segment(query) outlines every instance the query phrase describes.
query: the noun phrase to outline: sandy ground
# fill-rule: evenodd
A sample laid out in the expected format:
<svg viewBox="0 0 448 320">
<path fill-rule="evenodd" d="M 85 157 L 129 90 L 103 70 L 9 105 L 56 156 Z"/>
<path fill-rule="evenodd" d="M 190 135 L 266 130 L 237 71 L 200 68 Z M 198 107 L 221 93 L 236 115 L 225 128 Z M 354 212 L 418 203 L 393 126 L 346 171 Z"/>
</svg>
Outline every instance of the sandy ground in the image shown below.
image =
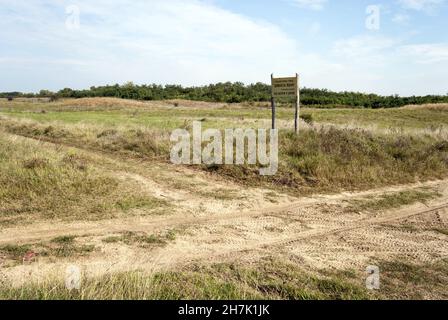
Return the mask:
<svg viewBox="0 0 448 320">
<path fill-rule="evenodd" d="M 171 270 L 194 263 L 204 264 L 241 261 L 254 264 L 263 257 L 274 255 L 291 259 L 310 269 L 362 270 L 380 260 L 396 260 L 403 259 L 416 263 L 430 263 L 448 257 L 448 236 L 436 230 L 448 229 L 448 180 L 385 188 L 356 193 L 346 193 L 298 198 L 264 189 L 242 187 L 187 168 L 178 168 L 174 170 L 166 164 L 147 166 L 131 162 L 116 164 L 120 160 L 110 159 L 107 169 L 118 178 L 131 180 L 154 196 L 169 201 L 173 206 L 171 214 L 160 216 L 135 216 L 130 218 L 93 222 L 36 222 L 30 225 L 0 229 L 0 245 L 41 243 L 59 236 L 74 235 L 78 245 L 95 245 L 95 250 L 87 256 L 72 258 L 37 257 L 32 263 L 11 264 L 0 257 L 0 276 L 19 285 L 27 281 L 46 279 L 51 276 L 64 276 L 68 265 L 79 265 L 87 276 L 97 276 L 109 273 L 136 270 L 152 271 Z M 442 196 L 426 204 L 421 203 L 394 210 L 371 212 L 358 212 L 347 209 L 347 199 L 373 199 L 382 195 L 422 187 L 429 187 L 439 192 Z M 144 246 L 119 242 L 105 243 L 104 239 L 127 232 L 154 234 L 170 230 L 176 234 L 176 239 L 163 246 Z M 212 195 L 228 191 L 237 196 L 227 200 Z M 173 181 L 185 183 L 187 187 L 175 189 L 171 188 Z M 120 170 L 113 170 L 115 164 Z M 154 170 L 158 172 L 156 180 Z"/>
</svg>

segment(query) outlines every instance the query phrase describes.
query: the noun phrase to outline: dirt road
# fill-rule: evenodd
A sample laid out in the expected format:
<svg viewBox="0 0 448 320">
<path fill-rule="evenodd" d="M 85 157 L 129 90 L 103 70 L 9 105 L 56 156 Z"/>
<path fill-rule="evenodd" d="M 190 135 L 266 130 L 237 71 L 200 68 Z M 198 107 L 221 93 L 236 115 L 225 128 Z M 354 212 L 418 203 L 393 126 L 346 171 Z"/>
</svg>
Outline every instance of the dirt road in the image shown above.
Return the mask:
<svg viewBox="0 0 448 320">
<path fill-rule="evenodd" d="M 409 259 L 416 263 L 429 263 L 448 257 L 448 235 L 444 232 L 448 227 L 448 181 L 446 180 L 377 189 L 363 192 L 295 198 L 280 193 L 274 198 L 279 204 L 275 205 L 265 200 L 264 195 L 269 191 L 226 184 L 186 169 L 182 172 L 157 168 L 162 177 L 154 180 L 152 170 L 130 161 L 122 163 L 115 158 L 109 158 L 108 170 L 118 178 L 131 180 L 157 197 L 167 199 L 175 205 L 172 214 L 167 216 L 138 216 L 101 221 L 67 222 L 37 222 L 30 225 L 0 229 L 0 246 L 42 243 L 61 236 L 76 236 L 77 245 L 95 245 L 95 251 L 88 256 L 80 258 L 51 259 L 41 258 L 38 263 L 10 266 L 1 270 L 4 275 L 12 279 L 24 279 L 23 275 L 40 278 L 50 274 L 64 274 L 65 266 L 75 263 L 81 265 L 88 275 L 96 276 L 112 272 L 135 270 L 153 271 L 175 269 L 193 263 L 203 264 L 234 261 L 255 262 L 264 257 L 275 255 L 291 258 L 312 269 L 334 268 L 341 270 L 352 268 L 362 270 L 368 265 L 382 259 Z M 425 204 L 419 203 L 396 209 L 359 212 L 355 210 L 348 210 L 347 204 L 354 199 L 362 201 L 422 187 L 437 190 L 442 196 Z M 198 186 L 203 185 L 205 189 L 220 190 L 227 188 L 245 196 L 241 199 L 226 201 L 205 196 L 195 188 L 183 190 L 173 190 L 168 183 L 174 179 L 179 179 L 179 175 L 194 175 Z M 177 238 L 163 246 L 144 246 L 120 242 L 106 242 L 106 238 L 129 232 L 147 234 L 155 234 L 173 230 Z"/>
</svg>

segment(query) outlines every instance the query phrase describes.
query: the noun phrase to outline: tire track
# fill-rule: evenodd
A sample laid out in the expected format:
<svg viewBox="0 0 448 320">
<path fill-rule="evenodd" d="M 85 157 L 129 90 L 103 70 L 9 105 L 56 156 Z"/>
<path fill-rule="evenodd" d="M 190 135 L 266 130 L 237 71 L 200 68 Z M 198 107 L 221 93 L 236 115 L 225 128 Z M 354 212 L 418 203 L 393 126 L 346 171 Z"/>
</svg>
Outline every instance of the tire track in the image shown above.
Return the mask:
<svg viewBox="0 0 448 320">
<path fill-rule="evenodd" d="M 448 203 L 444 203 L 425 209 L 417 209 L 411 210 L 407 209 L 401 210 L 383 217 L 378 217 L 370 219 L 362 220 L 344 227 L 322 230 L 313 230 L 305 231 L 298 236 L 284 240 L 279 240 L 265 241 L 257 244 L 246 246 L 243 248 L 236 250 L 231 250 L 227 252 L 219 254 L 208 254 L 201 255 L 189 260 L 188 262 L 193 262 L 199 259 L 222 258 L 222 259 L 233 258 L 240 254 L 246 253 L 262 249 L 272 249 L 291 246 L 298 242 L 305 240 L 315 239 L 328 236 L 361 229 L 386 223 L 435 212 L 448 208 Z"/>
<path fill-rule="evenodd" d="M 141 218 L 127 219 L 116 219 L 92 223 L 86 222 L 82 223 L 46 224 L 42 226 L 36 225 L 25 228 L 14 228 L 0 231 L 0 245 L 11 244 L 21 244 L 36 241 L 48 240 L 59 236 L 70 235 L 77 236 L 104 235 L 131 231 L 132 232 L 151 232 L 160 231 L 169 228 L 175 228 L 193 226 L 199 226 L 246 218 L 254 218 L 266 216 L 282 216 L 283 213 L 300 209 L 304 207 L 317 204 L 323 200 L 306 198 L 300 201 L 286 205 L 273 206 L 269 208 L 252 210 L 217 216 L 197 217 L 188 217 L 177 215 L 169 217 L 157 218 L 151 218 L 151 220 L 142 220 Z M 287 214 L 283 215 L 287 218 Z"/>
<path fill-rule="evenodd" d="M 331 235 L 361 229 L 372 226 L 390 222 L 404 219 L 429 213 L 436 212 L 443 209 L 448 208 L 448 203 L 447 203 L 423 210 L 407 212 L 407 210 L 398 211 L 397 213 L 391 214 L 386 217 L 375 218 L 362 221 L 358 221 L 356 225 L 355 224 L 345 227 L 322 231 L 311 232 L 283 241 L 271 242 L 262 246 L 272 246 L 276 247 L 281 246 L 291 245 L 295 243 L 304 239 L 319 238 L 319 237 Z"/>
<path fill-rule="evenodd" d="M 317 221 L 319 227 L 302 231 L 298 235 L 284 239 L 275 239 L 260 241 L 247 241 L 243 238 L 236 242 L 240 248 L 226 248 L 225 252 L 218 252 L 211 250 L 199 250 L 186 255 L 179 255 L 172 260 L 185 262 L 211 258 L 228 257 L 234 258 L 239 254 L 262 249 L 286 247 L 291 246 L 298 242 L 361 229 L 394 221 L 414 217 L 448 208 L 448 203 L 435 205 L 430 208 L 405 209 L 390 213 L 381 217 L 367 218 L 357 218 L 353 221 L 343 220 L 339 221 L 333 221 L 324 215 L 320 214 L 318 209 L 312 209 L 314 213 L 302 212 L 302 209 L 319 204 L 327 204 L 332 201 L 339 201 L 370 196 L 381 195 L 389 191 L 397 192 L 411 188 L 431 185 L 444 182 L 440 181 L 375 189 L 356 193 L 345 192 L 334 195 L 317 195 L 284 205 L 277 205 L 272 207 L 238 212 L 222 215 L 211 215 L 206 217 L 182 216 L 178 214 L 168 217 L 144 219 L 140 218 L 130 219 L 115 219 L 106 221 L 58 224 L 34 225 L 23 228 L 13 228 L 6 230 L 0 230 L 0 245 L 11 244 L 25 244 L 41 241 L 50 240 L 55 237 L 67 235 L 80 236 L 94 236 L 99 237 L 124 232 L 154 232 L 174 228 L 197 226 L 217 225 L 221 222 L 229 221 L 234 222 L 239 219 L 247 220 L 248 218 L 267 217 L 274 217 L 309 222 Z M 134 178 L 144 185 L 146 180 L 151 181 L 143 175 L 135 174 Z M 117 162 L 116 157 L 103 154 L 100 155 Z M 66 145 L 46 142 L 51 145 L 60 147 Z M 82 152 L 94 152 L 79 147 Z M 24 139 L 37 140 L 25 137 Z M 334 226 L 336 222 L 340 225 Z"/>
</svg>

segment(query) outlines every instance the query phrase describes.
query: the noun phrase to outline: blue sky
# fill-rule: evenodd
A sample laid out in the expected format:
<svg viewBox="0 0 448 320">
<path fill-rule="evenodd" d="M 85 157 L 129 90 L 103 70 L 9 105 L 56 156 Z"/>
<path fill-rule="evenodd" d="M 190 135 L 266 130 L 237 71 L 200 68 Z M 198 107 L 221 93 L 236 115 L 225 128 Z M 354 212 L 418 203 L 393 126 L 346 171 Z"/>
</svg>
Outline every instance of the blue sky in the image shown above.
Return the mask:
<svg viewBox="0 0 448 320">
<path fill-rule="evenodd" d="M 279 76 L 301 74 L 301 86 L 329 89 L 405 95 L 448 94 L 448 0 L 275 0 L 100 0 L 92 1 L 36 0 L 22 1 L 0 0 L 0 91 L 37 91 L 41 89 L 58 90 L 65 87 L 79 88 L 124 82 L 199 85 L 221 81 L 268 82 L 272 72 Z"/>
</svg>

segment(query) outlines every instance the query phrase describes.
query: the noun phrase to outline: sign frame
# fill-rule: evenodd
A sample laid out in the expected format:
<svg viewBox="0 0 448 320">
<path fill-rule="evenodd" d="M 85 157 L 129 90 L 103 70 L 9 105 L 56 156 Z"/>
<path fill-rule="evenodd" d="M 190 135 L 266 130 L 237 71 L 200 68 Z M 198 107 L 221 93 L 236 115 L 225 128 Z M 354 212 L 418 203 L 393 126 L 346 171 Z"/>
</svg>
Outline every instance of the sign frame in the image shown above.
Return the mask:
<svg viewBox="0 0 448 320">
<path fill-rule="evenodd" d="M 290 77 L 274 78 L 274 74 L 271 74 L 271 97 L 272 119 L 272 129 L 276 129 L 276 98 L 294 98 L 295 111 L 294 128 L 297 135 L 299 132 L 299 125 L 300 103 L 300 82 L 299 75 L 296 73 L 295 77 Z"/>
<path fill-rule="evenodd" d="M 272 96 L 275 98 L 294 98 L 297 96 L 298 90 L 298 77 L 296 76 L 297 77 L 279 78 L 272 78 L 271 84 L 272 88 Z"/>
</svg>

